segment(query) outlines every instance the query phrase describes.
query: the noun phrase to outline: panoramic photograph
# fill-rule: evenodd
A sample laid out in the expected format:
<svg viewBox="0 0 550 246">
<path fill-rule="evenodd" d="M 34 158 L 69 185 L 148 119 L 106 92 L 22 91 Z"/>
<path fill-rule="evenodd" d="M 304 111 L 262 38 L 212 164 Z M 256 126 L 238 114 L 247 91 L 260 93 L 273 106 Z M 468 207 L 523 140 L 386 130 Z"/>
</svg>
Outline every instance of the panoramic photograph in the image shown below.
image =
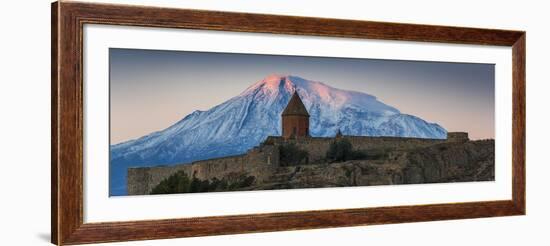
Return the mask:
<svg viewBox="0 0 550 246">
<path fill-rule="evenodd" d="M 373 59 L 156 50 L 110 48 L 109 53 L 110 120 L 109 195 L 116 196 L 291 189 L 494 181 L 495 69 L 494 64 L 390 60 Z"/>
</svg>

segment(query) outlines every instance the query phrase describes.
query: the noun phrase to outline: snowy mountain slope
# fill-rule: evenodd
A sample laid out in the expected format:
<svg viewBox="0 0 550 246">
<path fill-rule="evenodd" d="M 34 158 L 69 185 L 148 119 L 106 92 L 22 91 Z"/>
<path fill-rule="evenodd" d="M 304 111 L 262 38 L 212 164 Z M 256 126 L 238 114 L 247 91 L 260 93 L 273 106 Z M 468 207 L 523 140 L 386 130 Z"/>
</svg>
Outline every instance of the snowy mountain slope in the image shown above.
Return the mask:
<svg viewBox="0 0 550 246">
<path fill-rule="evenodd" d="M 126 195 L 126 172 L 128 167 L 168 165 L 243 153 L 262 142 L 268 136 L 281 134 L 281 114 L 295 90 L 299 94 L 310 115 L 310 135 L 315 136 L 334 136 L 339 128 L 344 135 L 391 136 L 433 138 L 446 138 L 446 130 L 437 124 L 429 123 L 417 117 L 400 113 L 398 110 L 379 101 L 373 96 L 364 93 L 337 89 L 319 82 L 306 80 L 300 77 L 271 75 L 249 87 L 239 95 L 206 111 L 196 111 L 188 115 L 178 122 L 164 130 L 152 133 L 144 137 L 111 146 L 110 152 L 110 195 Z"/>
</svg>

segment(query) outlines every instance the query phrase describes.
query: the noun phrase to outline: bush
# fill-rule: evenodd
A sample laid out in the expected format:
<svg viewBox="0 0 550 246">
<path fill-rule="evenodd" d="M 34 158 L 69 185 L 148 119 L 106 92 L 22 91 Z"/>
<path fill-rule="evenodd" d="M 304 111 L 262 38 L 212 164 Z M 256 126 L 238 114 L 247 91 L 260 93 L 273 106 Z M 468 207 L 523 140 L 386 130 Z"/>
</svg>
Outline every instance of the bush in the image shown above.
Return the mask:
<svg viewBox="0 0 550 246">
<path fill-rule="evenodd" d="M 294 166 L 308 163 L 308 152 L 299 148 L 293 143 L 289 143 L 289 144 L 280 145 L 279 147 L 280 161 L 280 165 L 283 166 Z"/>
<path fill-rule="evenodd" d="M 244 188 L 251 186 L 254 182 L 256 177 L 252 176 L 241 175 L 233 182 L 228 185 L 227 190 L 237 190 L 243 188 Z"/>
<path fill-rule="evenodd" d="M 187 193 L 209 192 L 216 191 L 229 191 L 236 190 L 248 187 L 254 184 L 255 178 L 254 176 L 247 176 L 243 174 L 230 182 L 225 178 L 221 179 L 213 178 L 212 181 L 208 180 L 202 180 L 193 175 L 192 179 L 183 171 L 178 171 L 178 172 L 161 181 L 158 185 L 153 188 L 151 194 L 164 194 Z"/>
<path fill-rule="evenodd" d="M 179 171 L 160 182 L 157 186 L 153 188 L 151 194 L 163 194 L 182 193 L 187 193 L 190 189 L 191 181 L 185 172 Z"/>
<path fill-rule="evenodd" d="M 336 162 L 346 161 L 350 159 L 352 151 L 352 147 L 351 143 L 347 140 L 345 139 L 341 139 L 343 140 L 337 140 L 331 143 L 328 152 L 327 150 L 326 158 L 331 161 Z"/>
<path fill-rule="evenodd" d="M 209 192 L 207 191 L 215 190 L 216 187 L 211 187 L 209 180 L 201 180 L 197 178 L 194 176 L 191 182 L 190 187 L 188 192 L 192 193 L 203 192 Z"/>
<path fill-rule="evenodd" d="M 247 187 L 252 185 L 254 183 L 255 179 L 255 177 L 253 176 L 247 176 L 249 177 L 245 177 L 242 181 L 241 184 L 241 188 Z"/>
<path fill-rule="evenodd" d="M 224 179 L 220 180 L 216 178 L 213 178 L 211 184 L 210 184 L 214 189 L 214 191 L 222 191 L 227 190 L 228 186 L 228 184 L 226 180 Z"/>
<path fill-rule="evenodd" d="M 353 150 L 352 144 L 346 139 L 341 139 L 335 141 L 331 143 L 328 150 L 326 154 L 326 159 L 330 162 L 344 162 L 350 160 L 357 160 L 368 159 L 369 155 L 362 151 Z"/>
</svg>

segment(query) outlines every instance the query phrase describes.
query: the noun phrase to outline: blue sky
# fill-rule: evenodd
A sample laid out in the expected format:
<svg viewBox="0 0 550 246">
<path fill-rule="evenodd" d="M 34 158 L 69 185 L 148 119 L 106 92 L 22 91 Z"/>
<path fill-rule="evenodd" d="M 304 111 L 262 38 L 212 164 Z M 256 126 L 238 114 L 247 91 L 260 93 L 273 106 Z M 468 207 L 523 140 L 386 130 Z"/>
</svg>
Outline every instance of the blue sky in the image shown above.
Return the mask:
<svg viewBox="0 0 550 246">
<path fill-rule="evenodd" d="M 240 93 L 249 86 L 271 74 L 283 74 L 294 75 L 311 80 L 320 81 L 336 88 L 360 91 L 376 96 L 380 101 L 397 108 L 402 112 L 420 117 L 427 121 L 438 123 L 449 131 L 468 131 L 472 139 L 494 138 L 494 64 L 454 63 L 388 60 L 266 55 L 124 49 L 110 49 L 111 144 L 139 137 L 166 128 L 194 110 L 206 110 Z"/>
</svg>

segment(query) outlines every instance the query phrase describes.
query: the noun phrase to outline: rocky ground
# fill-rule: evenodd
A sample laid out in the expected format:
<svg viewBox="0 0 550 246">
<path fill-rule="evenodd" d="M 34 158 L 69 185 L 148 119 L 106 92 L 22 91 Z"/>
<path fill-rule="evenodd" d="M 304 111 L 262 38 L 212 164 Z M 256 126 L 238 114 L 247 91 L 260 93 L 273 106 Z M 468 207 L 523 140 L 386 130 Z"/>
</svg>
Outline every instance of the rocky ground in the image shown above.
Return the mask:
<svg viewBox="0 0 550 246">
<path fill-rule="evenodd" d="M 494 140 L 480 140 L 461 143 L 443 143 L 428 147 L 404 151 L 394 151 L 377 160 L 356 160 L 337 163 L 325 163 L 277 168 L 270 176 L 261 183 L 257 183 L 241 190 L 259 190 L 328 187 L 361 186 L 380 185 L 409 184 L 478 181 L 494 181 Z"/>
</svg>

